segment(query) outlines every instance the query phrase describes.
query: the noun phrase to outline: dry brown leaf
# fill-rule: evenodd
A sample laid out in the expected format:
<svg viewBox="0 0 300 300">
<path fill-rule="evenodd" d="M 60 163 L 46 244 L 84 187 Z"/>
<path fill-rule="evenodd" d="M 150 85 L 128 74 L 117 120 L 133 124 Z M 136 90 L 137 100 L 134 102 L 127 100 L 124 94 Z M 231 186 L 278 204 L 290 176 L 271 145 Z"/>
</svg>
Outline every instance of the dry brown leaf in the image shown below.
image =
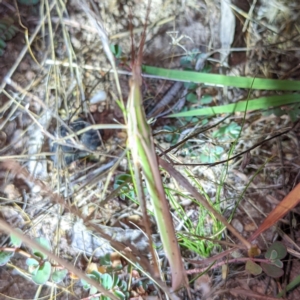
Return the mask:
<svg viewBox="0 0 300 300">
<path fill-rule="evenodd" d="M 264 231 L 272 226 L 279 220 L 284 216 L 297 205 L 300 201 L 300 183 L 278 204 L 275 208 L 267 217 L 264 221 L 248 240 L 250 242 L 257 238 Z"/>
<path fill-rule="evenodd" d="M 211 293 L 211 279 L 209 275 L 205 274 L 196 279 L 194 283 L 194 287 L 196 291 L 200 291 L 202 292 L 202 296 L 204 297 Z"/>
</svg>

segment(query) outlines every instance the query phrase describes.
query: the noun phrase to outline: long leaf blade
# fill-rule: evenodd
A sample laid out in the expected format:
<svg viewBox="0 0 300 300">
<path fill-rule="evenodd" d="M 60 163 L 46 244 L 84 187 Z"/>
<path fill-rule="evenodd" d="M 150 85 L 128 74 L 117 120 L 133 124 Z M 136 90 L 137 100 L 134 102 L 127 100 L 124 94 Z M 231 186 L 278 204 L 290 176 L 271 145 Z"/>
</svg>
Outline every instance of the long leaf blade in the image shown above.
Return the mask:
<svg viewBox="0 0 300 300">
<path fill-rule="evenodd" d="M 189 71 L 175 70 L 166 69 L 148 66 L 144 65 L 142 69 L 144 73 L 157 76 L 168 79 L 186 82 L 205 83 L 203 84 L 226 86 L 234 86 L 239 88 L 254 89 L 271 90 L 294 91 L 300 91 L 300 81 L 283 80 L 269 79 L 258 78 L 237 76 L 232 76 L 213 74 L 202 73 Z"/>
</svg>

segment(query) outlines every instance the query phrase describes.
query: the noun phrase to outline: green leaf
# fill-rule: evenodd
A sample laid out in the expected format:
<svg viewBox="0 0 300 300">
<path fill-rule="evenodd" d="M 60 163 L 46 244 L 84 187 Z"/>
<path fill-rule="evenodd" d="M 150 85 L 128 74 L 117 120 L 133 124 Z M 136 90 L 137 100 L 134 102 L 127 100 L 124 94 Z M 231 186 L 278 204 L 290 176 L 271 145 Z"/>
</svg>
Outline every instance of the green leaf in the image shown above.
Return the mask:
<svg viewBox="0 0 300 300">
<path fill-rule="evenodd" d="M 210 104 L 212 102 L 213 98 L 211 95 L 205 95 L 200 99 L 200 103 L 204 105 L 206 104 Z"/>
<path fill-rule="evenodd" d="M 219 160 L 220 156 L 224 151 L 223 147 L 210 145 L 205 145 L 202 149 L 202 151 L 200 155 L 200 159 L 202 163 L 214 163 L 218 158 Z"/>
<path fill-rule="evenodd" d="M 216 160 L 213 156 L 207 155 L 203 153 L 200 154 L 200 159 L 202 163 L 214 163 Z"/>
<path fill-rule="evenodd" d="M 277 259 L 276 259 L 271 263 L 274 265 L 278 267 L 279 268 L 283 268 L 283 262 L 281 260 Z"/>
<path fill-rule="evenodd" d="M 187 123 L 185 122 L 193 122 L 191 121 L 196 120 L 197 123 L 197 119 L 196 119 L 192 116 L 187 116 L 189 117 L 184 117 L 184 121 L 186 121 L 182 123 L 185 124 Z M 190 110 L 189 109 L 186 105 L 181 111 L 181 112 L 185 112 Z"/>
<path fill-rule="evenodd" d="M 10 237 L 11 242 L 13 246 L 19 248 L 21 245 L 22 244 L 22 240 L 14 235 L 15 234 L 11 234 Z M 22 230 L 18 228 L 15 230 L 22 233 Z"/>
<path fill-rule="evenodd" d="M 113 275 L 113 286 L 117 286 L 119 281 L 119 278 L 117 274 L 115 272 Z"/>
<path fill-rule="evenodd" d="M 180 136 L 176 131 L 178 131 L 177 130 L 176 126 L 174 126 L 164 125 L 163 128 L 164 131 L 168 131 L 171 133 L 165 133 L 164 138 L 164 140 L 168 143 L 175 144 L 178 140 Z"/>
<path fill-rule="evenodd" d="M 300 284 L 300 275 L 296 276 L 286 287 L 286 291 L 284 290 L 280 292 L 277 296 L 277 298 L 280 298 L 285 294 L 283 293 L 288 292 L 292 290 Z"/>
<path fill-rule="evenodd" d="M 298 120 L 300 114 L 300 110 L 298 106 L 296 104 L 291 110 L 287 111 L 290 117 L 292 122 L 296 122 L 294 121 Z"/>
<path fill-rule="evenodd" d="M 90 284 L 88 283 L 83 279 L 81 279 L 81 284 L 83 285 L 83 289 L 85 290 L 89 290 L 90 288 Z M 101 280 L 98 278 L 100 278 L 98 274 L 97 276 L 91 273 L 90 274 L 86 274 L 87 276 L 93 280 L 97 281 L 98 282 Z"/>
<path fill-rule="evenodd" d="M 228 86 L 232 86 L 241 88 L 252 89 L 272 90 L 293 91 L 300 91 L 300 81 L 290 80 L 286 80 L 266 79 L 255 77 L 257 78 L 249 77 L 233 76 L 214 74 L 208 74 L 201 72 L 197 72 L 177 70 L 166 69 L 143 65 L 142 69 L 145 73 L 162 77 L 169 79 L 199 83 L 215 84 L 219 85 Z"/>
<path fill-rule="evenodd" d="M 186 100 L 189 102 L 194 104 L 199 102 L 198 99 L 197 95 L 194 93 L 190 93 L 186 96 Z"/>
<path fill-rule="evenodd" d="M 248 260 L 246 263 L 245 269 L 251 274 L 256 276 L 262 273 L 262 269 L 261 266 L 260 266 L 251 260 Z"/>
<path fill-rule="evenodd" d="M 35 5 L 39 3 L 39 0 L 18 0 L 19 3 L 25 5 L 29 6 L 30 5 Z"/>
<path fill-rule="evenodd" d="M 113 54 L 116 58 L 120 58 L 122 53 L 122 49 L 121 46 L 120 46 L 116 44 L 112 44 L 111 43 L 110 48 Z"/>
<path fill-rule="evenodd" d="M 68 272 L 65 268 L 64 270 L 58 270 L 54 271 L 51 278 L 52 278 L 53 282 L 58 283 L 59 283 L 64 280 L 64 279 L 66 276 Z"/>
<path fill-rule="evenodd" d="M 236 122 L 231 122 L 230 124 L 222 126 L 217 130 L 213 132 L 213 137 L 218 138 L 221 140 L 225 140 L 224 141 L 237 138 L 240 132 L 241 128 Z"/>
<path fill-rule="evenodd" d="M 36 238 L 35 241 L 46 249 L 46 250 L 51 251 L 51 247 L 50 243 L 46 238 L 40 237 L 38 238 Z M 43 259 L 47 259 L 48 256 L 42 252 L 37 249 L 33 248 L 32 249 L 32 250 L 34 254 L 35 255 L 42 258 Z"/>
<path fill-rule="evenodd" d="M 101 280 L 100 278 L 102 286 L 107 290 L 110 290 L 113 286 L 113 279 L 110 274 L 107 273 L 103 274 L 102 273 Z"/>
<path fill-rule="evenodd" d="M 110 300 L 110 298 L 104 295 L 101 295 L 101 296 L 100 300 Z"/>
<path fill-rule="evenodd" d="M 102 281 L 101 280 L 102 275 L 99 271 L 95 270 L 94 270 L 88 275 L 93 275 L 95 280 L 98 282 Z"/>
<path fill-rule="evenodd" d="M 149 288 L 149 281 L 142 281 L 141 284 L 142 282 L 142 286 L 145 291 L 147 291 Z"/>
<path fill-rule="evenodd" d="M 1 38 L 0 39 L 0 50 L 2 48 L 3 50 L 6 46 L 6 45 L 5 41 Z"/>
<path fill-rule="evenodd" d="M 185 56 L 180 58 L 180 63 L 181 67 L 188 69 L 190 69 L 191 71 L 192 67 L 192 57 L 188 56 Z"/>
<path fill-rule="evenodd" d="M 33 252 L 35 253 L 33 254 L 42 260 L 47 259 L 47 256 L 40 252 Z"/>
<path fill-rule="evenodd" d="M 201 123 L 202 126 L 207 125 L 209 123 L 208 119 L 203 119 Z"/>
<path fill-rule="evenodd" d="M 134 196 L 134 192 L 131 188 L 130 190 L 128 183 L 132 183 L 132 179 L 131 175 L 127 173 L 123 173 L 116 176 L 115 179 L 113 187 L 114 187 L 114 190 L 118 190 L 116 189 L 120 188 L 119 196 L 123 201 L 128 196 Z"/>
<path fill-rule="evenodd" d="M 31 265 L 33 266 L 28 266 L 28 272 L 33 276 L 35 276 L 38 270 L 39 266 L 40 265 Z"/>
<path fill-rule="evenodd" d="M 126 299 L 126 296 L 124 295 L 125 294 L 118 290 L 115 290 L 114 293 L 119 299 L 124 300 Z"/>
<path fill-rule="evenodd" d="M 279 107 L 278 108 L 270 109 L 266 110 L 268 111 L 263 112 L 263 115 L 268 116 L 274 114 L 274 115 L 279 117 L 285 114 L 286 112 Z"/>
<path fill-rule="evenodd" d="M 275 260 L 277 257 L 277 251 L 273 249 L 271 252 L 269 260 L 270 259 L 271 260 Z"/>
<path fill-rule="evenodd" d="M 126 281 L 122 280 L 121 279 L 118 283 L 118 287 L 124 292 L 127 291 L 128 286 Z"/>
<path fill-rule="evenodd" d="M 111 264 L 111 255 L 112 254 L 108 253 L 103 256 L 101 256 L 99 260 L 100 260 L 100 265 L 103 266 L 110 266 Z"/>
<path fill-rule="evenodd" d="M 36 259 L 32 258 L 27 258 L 26 263 L 27 266 L 39 266 L 39 263 Z"/>
<path fill-rule="evenodd" d="M 84 279 L 81 279 L 81 283 L 83 287 L 83 289 L 87 291 L 88 289 L 89 291 L 90 286 L 89 282 L 88 284 Z"/>
<path fill-rule="evenodd" d="M 212 69 L 211 65 L 206 65 L 201 71 L 201 73 L 209 73 L 213 70 Z"/>
<path fill-rule="evenodd" d="M 224 148 L 220 146 L 215 146 L 214 148 L 214 152 L 217 156 L 221 155 L 224 151 Z"/>
<path fill-rule="evenodd" d="M 255 99 L 251 99 L 230 104 L 218 106 L 207 107 L 199 109 L 195 109 L 191 110 L 168 115 L 168 117 L 180 117 L 201 116 L 212 116 L 218 114 L 230 113 L 239 112 L 245 112 L 246 108 L 248 111 L 266 109 L 283 105 L 287 105 L 300 102 L 299 95 L 297 94 L 285 94 L 283 95 L 267 96 Z"/>
<path fill-rule="evenodd" d="M 0 254 L 0 266 L 2 266 L 6 264 L 14 254 L 14 252 L 9 252 L 1 251 Z"/>
<path fill-rule="evenodd" d="M 169 133 L 171 134 L 166 134 L 164 135 L 164 139 L 167 143 L 171 143 L 173 139 L 173 133 Z M 163 130 L 167 130 L 171 132 L 172 132 L 171 127 L 172 126 L 165 125 L 163 128 Z"/>
<path fill-rule="evenodd" d="M 98 291 L 96 287 L 92 286 L 91 287 L 89 293 L 89 295 L 95 295 Z M 97 297 L 91 297 L 90 300 L 100 300 L 100 297 L 96 296 Z"/>
<path fill-rule="evenodd" d="M 261 262 L 261 266 L 264 272 L 269 276 L 273 278 L 277 278 L 281 277 L 284 273 L 285 272 L 281 269 L 283 268 L 278 268 L 278 267 L 272 264 L 262 263 Z"/>
<path fill-rule="evenodd" d="M 287 252 L 285 245 L 281 242 L 277 241 L 275 241 L 268 249 L 266 253 L 265 254 L 265 258 L 270 259 L 271 259 L 272 251 L 275 250 L 277 254 L 277 256 L 276 258 L 280 260 L 281 259 L 282 259 L 286 256 Z"/>
<path fill-rule="evenodd" d="M 185 85 L 183 86 L 189 90 L 195 90 L 197 88 L 197 84 L 196 84 L 192 82 L 186 82 L 183 84 Z"/>
<path fill-rule="evenodd" d="M 51 266 L 50 262 L 47 261 L 43 263 L 43 265 L 38 268 L 36 273 L 32 278 L 32 279 L 35 283 L 40 285 L 45 283 L 49 280 L 51 273 Z"/>
<path fill-rule="evenodd" d="M 28 271 L 31 275 L 35 276 L 37 272 L 40 265 L 40 264 L 36 259 L 32 258 L 27 258 L 26 263 L 26 264 L 28 267 Z"/>
<path fill-rule="evenodd" d="M 17 27 L 13 25 L 14 21 L 12 18 L 8 17 L 5 16 L 0 19 L 0 49 L 5 48 L 5 45 L 4 41 L 7 41 L 14 37 L 17 31 L 18 31 Z"/>
</svg>

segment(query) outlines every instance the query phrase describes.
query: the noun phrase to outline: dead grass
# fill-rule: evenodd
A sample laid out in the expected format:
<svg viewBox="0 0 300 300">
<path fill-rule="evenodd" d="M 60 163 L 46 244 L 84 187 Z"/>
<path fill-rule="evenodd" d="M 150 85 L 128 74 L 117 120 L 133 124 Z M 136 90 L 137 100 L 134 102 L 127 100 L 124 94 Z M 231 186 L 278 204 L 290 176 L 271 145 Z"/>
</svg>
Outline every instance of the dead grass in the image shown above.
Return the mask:
<svg viewBox="0 0 300 300">
<path fill-rule="evenodd" d="M 117 261 L 124 267 L 118 274 L 130 287 L 131 297 L 145 297 L 157 288 L 150 284 L 142 287 L 137 283 L 147 281 L 141 271 L 129 269 L 128 259 L 146 269 L 149 265 L 147 240 L 141 231 L 143 227 L 137 202 L 124 175 L 128 170 L 126 155 L 126 133 L 122 126 L 115 128 L 111 125 L 104 128 L 102 124 L 124 124 L 123 113 L 117 102 L 121 97 L 114 82 L 111 69 L 96 30 L 76 1 L 70 1 L 66 7 L 58 0 L 45 5 L 41 14 L 36 7 L 19 6 L 19 13 L 10 1 L 3 1 L 0 15 L 20 16 L 29 33 L 29 41 L 24 43 L 24 31 L 16 16 L 15 23 L 21 31 L 9 42 L 1 61 L 1 110 L 0 131 L 4 141 L 1 145 L 1 181 L 2 191 L 1 218 L 15 228 L 21 228 L 31 239 L 42 235 L 51 241 L 52 252 L 84 271 L 92 261 L 107 253 L 119 253 Z M 226 33 L 227 41 L 233 36 L 227 68 L 220 54 L 224 38 L 220 32 L 221 8 L 218 1 L 197 1 L 173 2 L 156 0 L 152 3 L 144 62 L 149 65 L 171 68 L 180 68 L 180 58 L 195 48 L 209 54 L 211 72 L 272 78 L 299 79 L 298 20 L 300 10 L 297 1 L 255 1 L 250 5 L 244 0 L 238 7 L 232 6 L 237 21 L 232 30 Z M 252 150 L 250 156 L 237 158 L 231 163 L 214 166 L 177 167 L 228 219 L 235 208 L 232 223 L 247 239 L 266 216 L 299 181 L 299 131 L 291 131 Z M 234 115 L 219 124 L 224 116 L 187 122 L 160 117 L 152 124 L 159 155 L 174 145 L 167 135 L 179 136 L 178 142 L 198 130 L 209 127 L 186 142 L 184 148 L 174 148 L 168 155 L 181 164 L 202 163 L 201 154 L 218 146 L 224 150 L 217 159 L 225 161 L 235 140 L 234 154 L 247 150 L 257 143 L 292 126 L 289 111 L 282 109 L 268 113 L 256 112 Z M 196 300 L 205 295 L 209 299 L 258 299 L 264 295 L 270 299 L 298 274 L 296 254 L 287 257 L 288 267 L 282 279 L 276 280 L 263 276 L 254 277 L 246 274 L 243 268 L 234 264 L 228 265 L 228 276 L 222 277 L 220 269 L 212 269 L 190 286 Z M 101 23 L 114 44 L 121 45 L 123 52 L 119 60 L 120 93 L 125 100 L 128 95 L 128 74 L 130 70 L 131 44 L 129 36 L 129 7 L 121 1 L 102 1 L 97 8 L 102 19 Z M 88 296 L 73 273 L 61 284 L 40 288 L 29 281 L 11 273 L 19 266 L 25 271 L 24 258 L 15 256 L 2 274 L 7 283 L 0 291 L 2 295 L 24 299 L 36 295 L 61 299 L 77 299 Z M 51 145 L 54 141 L 66 146 L 66 141 L 58 137 L 60 126 L 64 125 L 72 131 L 69 124 L 79 118 L 89 121 L 99 131 L 101 146 L 92 151 L 82 140 L 74 135 L 72 147 L 88 153 L 69 165 L 65 164 L 63 153 L 57 150 L 57 165 L 50 159 Z M 172 208 L 176 227 L 183 223 L 182 231 L 189 234 L 199 226 L 202 209 L 174 179 L 163 173 L 163 178 L 173 200 Z M 197 87 L 198 100 L 204 95 L 212 96 L 213 103 L 225 103 L 247 98 L 248 91 L 234 88 L 205 87 Z M 145 78 L 144 96 L 153 108 L 172 84 L 159 78 Z M 298 207 L 279 226 L 297 245 L 298 239 Z M 139 41 L 145 14 L 145 5 L 136 4 L 132 9 L 132 20 L 135 30 L 135 40 Z M 216 137 L 215 132 L 234 122 L 243 128 L 240 136 L 226 141 Z M 257 239 L 260 249 L 267 249 L 269 244 L 278 237 L 277 229 L 271 229 Z M 208 237 L 213 235 L 214 217 L 207 215 L 203 222 Z M 182 247 L 184 259 L 202 260 L 200 254 Z M 106 91 L 107 98 L 91 106 L 88 101 L 100 91 Z M 217 236 L 230 243 L 239 243 L 225 230 Z M 226 245 L 211 248 L 210 256 L 225 252 Z M 167 282 L 170 278 L 163 254 L 158 247 Z M 299 289 L 287 294 L 287 299 L 296 299 Z M 186 263 L 186 268 L 190 271 L 197 269 L 196 265 Z M 10 287 L 12 278 L 18 278 L 18 284 Z M 3 233 L 2 247 L 9 245 Z M 263 91 L 251 91 L 258 98 Z M 124 246 L 131 247 L 132 253 L 124 251 Z M 183 212 L 180 216 L 178 202 Z M 30 246 L 23 249 L 30 253 Z M 196 105 L 185 102 L 185 106 Z M 186 296 L 180 293 L 180 300 Z"/>
</svg>

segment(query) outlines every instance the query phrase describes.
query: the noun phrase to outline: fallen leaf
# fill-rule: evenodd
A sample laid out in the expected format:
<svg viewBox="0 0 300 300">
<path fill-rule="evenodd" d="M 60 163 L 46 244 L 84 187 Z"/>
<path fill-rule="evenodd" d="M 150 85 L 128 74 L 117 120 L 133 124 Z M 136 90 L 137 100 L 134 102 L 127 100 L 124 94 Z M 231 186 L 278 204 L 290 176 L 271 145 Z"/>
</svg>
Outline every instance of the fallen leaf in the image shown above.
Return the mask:
<svg viewBox="0 0 300 300">
<path fill-rule="evenodd" d="M 248 240 L 250 242 L 257 238 L 260 234 L 272 226 L 279 220 L 284 216 L 297 205 L 300 201 L 300 183 L 278 204 L 275 208 L 267 217 L 264 221 Z"/>
</svg>

